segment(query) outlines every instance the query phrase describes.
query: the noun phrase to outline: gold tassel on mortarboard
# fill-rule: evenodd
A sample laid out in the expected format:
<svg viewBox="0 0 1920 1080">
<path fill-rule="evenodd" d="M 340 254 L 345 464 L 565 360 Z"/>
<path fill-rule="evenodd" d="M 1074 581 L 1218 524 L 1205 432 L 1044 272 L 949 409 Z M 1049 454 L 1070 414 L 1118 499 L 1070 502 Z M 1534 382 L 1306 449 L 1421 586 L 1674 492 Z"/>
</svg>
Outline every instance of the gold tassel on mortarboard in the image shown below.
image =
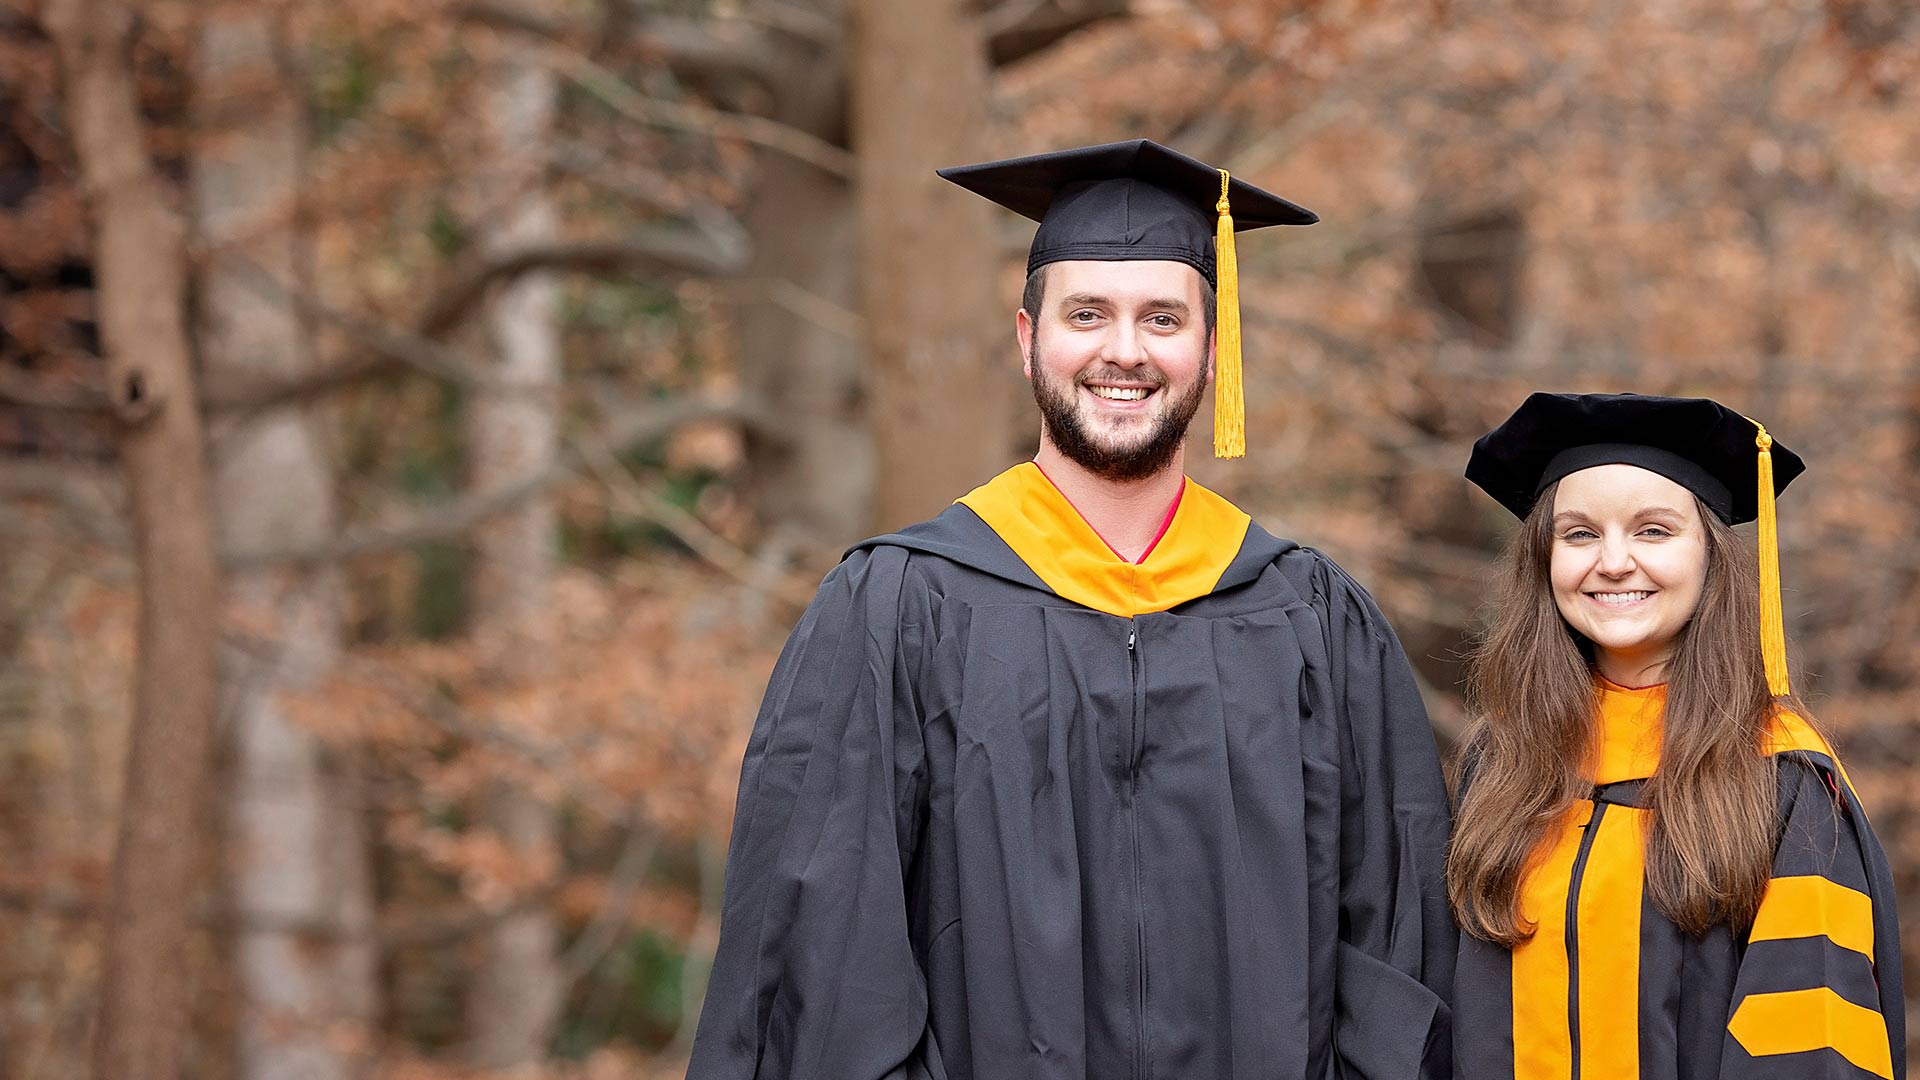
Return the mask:
<svg viewBox="0 0 1920 1080">
<path fill-rule="evenodd" d="M 1770 693 L 1777 698 L 1791 693 L 1786 656 L 1783 609 L 1781 594 L 1775 489 L 1771 450 L 1772 439 L 1762 424 L 1755 422 L 1758 465 L 1758 551 L 1760 578 L 1760 628 L 1764 667 Z"/>
<path fill-rule="evenodd" d="M 1245 433 L 1241 332 L 1239 313 L 1237 265 L 1234 243 L 1234 227 L 1228 196 L 1230 177 L 1227 170 L 1220 169 L 1221 191 L 1216 207 L 1218 214 L 1216 237 L 1217 294 L 1214 447 L 1215 457 L 1223 459 L 1244 457 L 1246 448 Z"/>
</svg>

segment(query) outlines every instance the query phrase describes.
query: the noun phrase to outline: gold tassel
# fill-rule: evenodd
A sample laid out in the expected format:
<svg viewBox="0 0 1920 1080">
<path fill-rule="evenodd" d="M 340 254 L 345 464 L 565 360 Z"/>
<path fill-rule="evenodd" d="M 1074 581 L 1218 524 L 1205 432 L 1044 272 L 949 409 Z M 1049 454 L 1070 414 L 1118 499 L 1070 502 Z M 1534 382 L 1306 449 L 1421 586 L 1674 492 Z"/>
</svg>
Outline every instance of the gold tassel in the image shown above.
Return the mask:
<svg viewBox="0 0 1920 1080">
<path fill-rule="evenodd" d="M 1217 459 L 1242 458 L 1246 452 L 1242 361 L 1242 342 L 1239 312 L 1237 263 L 1234 242 L 1234 224 L 1231 216 L 1228 193 L 1230 180 L 1227 170 L 1220 169 L 1221 191 L 1216 207 L 1218 218 L 1216 234 L 1217 294 L 1214 450 Z"/>
<path fill-rule="evenodd" d="M 1760 610 L 1760 627 L 1764 667 L 1770 693 L 1776 697 L 1790 694 L 1790 686 L 1786 655 L 1783 608 L 1781 594 L 1774 475 L 1770 450 L 1773 441 L 1763 425 L 1754 422 L 1758 432 L 1755 440 L 1758 451 L 1758 549 L 1761 597 Z"/>
</svg>

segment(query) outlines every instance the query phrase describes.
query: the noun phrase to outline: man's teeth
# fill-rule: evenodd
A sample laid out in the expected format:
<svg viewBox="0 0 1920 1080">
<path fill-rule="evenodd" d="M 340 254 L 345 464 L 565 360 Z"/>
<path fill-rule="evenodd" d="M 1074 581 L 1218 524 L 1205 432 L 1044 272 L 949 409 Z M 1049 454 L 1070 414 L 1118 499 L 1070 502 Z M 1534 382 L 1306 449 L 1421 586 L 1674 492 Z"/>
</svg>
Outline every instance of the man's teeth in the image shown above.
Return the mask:
<svg viewBox="0 0 1920 1080">
<path fill-rule="evenodd" d="M 1590 594 L 1601 603 L 1613 605 L 1627 605 L 1646 598 L 1652 594 L 1648 591 L 1634 591 L 1632 592 L 1602 592 Z"/>
<path fill-rule="evenodd" d="M 1087 388 L 1095 395 L 1109 400 L 1126 401 L 1143 400 L 1151 391 L 1147 388 L 1126 388 L 1094 385 Z"/>
</svg>

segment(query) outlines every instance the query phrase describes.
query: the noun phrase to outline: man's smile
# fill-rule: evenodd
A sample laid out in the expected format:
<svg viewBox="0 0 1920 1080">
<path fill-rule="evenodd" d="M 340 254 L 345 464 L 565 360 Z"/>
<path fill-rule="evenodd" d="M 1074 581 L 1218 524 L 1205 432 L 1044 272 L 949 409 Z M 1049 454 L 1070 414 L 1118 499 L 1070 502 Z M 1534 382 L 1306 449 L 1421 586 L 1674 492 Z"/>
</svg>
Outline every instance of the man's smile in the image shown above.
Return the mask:
<svg viewBox="0 0 1920 1080">
<path fill-rule="evenodd" d="M 1092 395 L 1106 402 L 1122 404 L 1140 403 L 1153 394 L 1159 387 L 1148 384 L 1132 384 L 1108 382 L 1088 382 L 1081 385 Z"/>
</svg>

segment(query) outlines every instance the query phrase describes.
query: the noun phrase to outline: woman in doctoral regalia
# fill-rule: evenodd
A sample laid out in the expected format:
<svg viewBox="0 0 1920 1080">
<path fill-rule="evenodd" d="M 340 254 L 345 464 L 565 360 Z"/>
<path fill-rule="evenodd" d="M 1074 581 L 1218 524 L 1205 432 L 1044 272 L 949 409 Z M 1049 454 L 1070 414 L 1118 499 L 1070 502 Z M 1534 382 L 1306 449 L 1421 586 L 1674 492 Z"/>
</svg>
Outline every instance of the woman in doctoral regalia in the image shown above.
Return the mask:
<svg viewBox="0 0 1920 1080">
<path fill-rule="evenodd" d="M 1490 624 L 1470 667 L 1470 703 L 1476 716 L 1459 761 L 1456 824 L 1447 863 L 1448 896 L 1462 931 L 1455 1006 L 1456 1075 L 1474 1080 L 1680 1080 L 1904 1077 L 1904 1018 L 1898 936 L 1888 864 L 1842 766 L 1788 685 L 1780 610 L 1773 499 L 1804 467 L 1760 425 L 1708 399 L 1538 394 L 1476 444 L 1466 475 L 1519 518 Z M 1759 520 L 1758 558 L 1730 526 Z"/>
</svg>

